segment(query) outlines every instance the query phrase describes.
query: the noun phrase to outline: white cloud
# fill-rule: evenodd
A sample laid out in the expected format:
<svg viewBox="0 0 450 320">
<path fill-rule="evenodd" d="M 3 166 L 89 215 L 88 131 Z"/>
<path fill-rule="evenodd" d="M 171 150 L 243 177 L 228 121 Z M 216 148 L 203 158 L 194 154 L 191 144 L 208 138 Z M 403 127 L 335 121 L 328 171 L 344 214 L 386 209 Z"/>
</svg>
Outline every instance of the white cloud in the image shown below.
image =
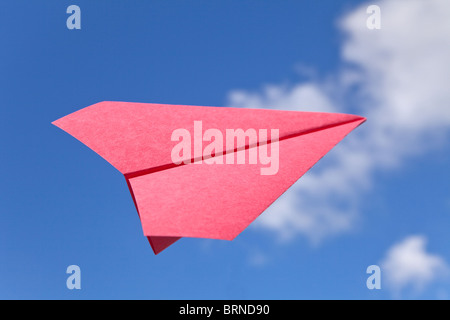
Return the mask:
<svg viewBox="0 0 450 320">
<path fill-rule="evenodd" d="M 387 285 L 398 297 L 404 288 L 411 286 L 418 292 L 422 291 L 427 285 L 443 276 L 449 272 L 449 268 L 444 260 L 440 257 L 426 252 L 426 238 L 422 236 L 410 236 L 392 247 L 388 250 L 387 255 L 381 265 L 383 277 Z"/>
<path fill-rule="evenodd" d="M 345 36 L 341 47 L 342 63 L 338 72 L 327 76 L 325 80 L 299 83 L 292 86 L 282 85 L 268 85 L 260 92 L 248 92 L 244 90 L 235 90 L 229 93 L 229 105 L 240 107 L 259 107 L 289 110 L 300 110 L 356 113 L 367 117 L 368 121 L 360 128 L 350 135 L 321 161 L 320 170 L 314 169 L 305 175 L 257 220 L 257 226 L 273 230 L 285 239 L 301 233 L 316 243 L 327 236 L 351 230 L 358 218 L 358 199 L 371 185 L 376 172 L 401 164 L 405 158 L 434 146 L 442 145 L 442 141 L 450 126 L 450 29 L 450 0 L 398 0 L 371 2 L 350 12 L 339 21 L 339 26 Z M 366 26 L 368 4 L 378 4 L 381 9 L 381 30 L 369 30 Z"/>
<path fill-rule="evenodd" d="M 232 91 L 229 95 L 230 100 L 234 106 L 243 106 L 247 108 L 258 108 L 262 107 L 273 108 L 277 108 L 285 110 L 298 110 L 298 105 L 299 101 L 307 101 L 310 107 L 318 111 L 327 112 L 333 112 L 333 106 L 328 97 L 324 95 L 321 89 L 314 84 L 307 83 L 305 84 L 300 84 L 291 88 L 284 86 L 278 86 L 274 85 L 265 87 L 263 94 L 254 93 L 254 94 L 238 90 Z"/>
</svg>

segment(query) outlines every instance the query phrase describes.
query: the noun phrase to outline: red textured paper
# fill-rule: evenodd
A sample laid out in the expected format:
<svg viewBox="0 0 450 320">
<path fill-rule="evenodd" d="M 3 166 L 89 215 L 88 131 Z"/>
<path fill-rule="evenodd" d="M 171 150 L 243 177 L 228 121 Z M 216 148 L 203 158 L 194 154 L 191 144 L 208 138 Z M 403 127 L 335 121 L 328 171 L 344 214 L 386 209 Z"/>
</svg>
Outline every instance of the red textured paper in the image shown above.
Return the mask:
<svg viewBox="0 0 450 320">
<path fill-rule="evenodd" d="M 284 111 L 271 110 L 150 104 L 121 102 L 101 102 L 73 113 L 58 120 L 53 123 L 91 148 L 124 174 L 141 220 L 143 230 L 156 254 L 163 250 L 181 237 L 199 237 L 231 240 L 241 232 L 287 189 L 333 147 L 351 131 L 366 120 L 362 117 L 348 114 Z M 183 128 L 193 133 L 194 121 L 202 121 L 203 132 L 209 128 L 219 129 L 225 137 L 226 129 L 268 129 L 279 129 L 279 169 L 275 175 L 261 175 L 260 168 L 268 166 L 259 164 L 227 164 L 224 158 L 223 164 L 199 164 L 173 165 L 171 158 L 171 150 L 178 142 L 170 141 L 174 129 Z M 237 149 L 255 146 L 237 145 Z M 233 152 L 227 149 L 224 142 L 224 152 Z M 210 142 L 203 142 L 204 147 Z"/>
</svg>

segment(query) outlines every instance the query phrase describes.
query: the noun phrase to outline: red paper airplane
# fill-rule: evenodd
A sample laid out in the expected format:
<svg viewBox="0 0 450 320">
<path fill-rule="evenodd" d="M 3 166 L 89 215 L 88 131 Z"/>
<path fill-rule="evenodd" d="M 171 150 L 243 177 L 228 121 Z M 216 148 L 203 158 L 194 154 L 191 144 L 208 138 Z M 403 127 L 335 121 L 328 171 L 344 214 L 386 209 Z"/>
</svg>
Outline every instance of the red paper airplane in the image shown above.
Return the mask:
<svg viewBox="0 0 450 320">
<path fill-rule="evenodd" d="M 347 134 L 366 120 L 361 116 L 333 113 L 282 111 L 262 109 L 248 109 L 221 107 L 207 107 L 117 102 L 101 102 L 82 109 L 52 123 L 72 135 L 104 158 L 124 175 L 129 189 L 141 220 L 144 234 L 148 239 L 156 255 L 182 237 L 193 237 L 232 240 Z"/>
</svg>

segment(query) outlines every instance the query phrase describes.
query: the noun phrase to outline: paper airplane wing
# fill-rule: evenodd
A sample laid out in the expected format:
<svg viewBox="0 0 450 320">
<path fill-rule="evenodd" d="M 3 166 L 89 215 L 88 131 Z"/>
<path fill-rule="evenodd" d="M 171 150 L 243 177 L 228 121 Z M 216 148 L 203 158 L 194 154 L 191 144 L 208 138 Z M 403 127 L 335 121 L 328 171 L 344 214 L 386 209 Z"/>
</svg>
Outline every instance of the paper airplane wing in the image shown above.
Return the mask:
<svg viewBox="0 0 450 320">
<path fill-rule="evenodd" d="M 231 240 L 241 232 L 274 201 L 346 135 L 366 119 L 355 115 L 331 113 L 301 112 L 215 107 L 204 107 L 118 102 L 101 102 L 80 110 L 53 122 L 57 126 L 87 145 L 124 174 L 142 223 L 143 230 L 156 254 L 182 237 L 214 238 Z M 200 157 L 195 152 L 185 161 L 193 163 L 177 165 L 172 162 L 171 151 L 176 143 L 170 138 L 175 129 L 183 128 L 196 135 L 194 125 L 197 120 L 202 122 L 202 130 L 197 138 L 201 140 L 206 129 L 213 128 L 225 133 L 227 129 L 279 130 L 279 167 L 275 175 L 261 175 L 261 170 L 268 164 L 228 164 L 225 155 L 233 152 L 236 156 L 257 147 L 249 141 L 238 141 L 233 150 L 227 149 L 225 142 L 222 151 L 215 154 L 215 158 L 222 158 L 223 164 L 199 164 L 203 158 L 200 150 Z M 272 141 L 259 138 L 258 145 L 271 145 Z"/>
</svg>

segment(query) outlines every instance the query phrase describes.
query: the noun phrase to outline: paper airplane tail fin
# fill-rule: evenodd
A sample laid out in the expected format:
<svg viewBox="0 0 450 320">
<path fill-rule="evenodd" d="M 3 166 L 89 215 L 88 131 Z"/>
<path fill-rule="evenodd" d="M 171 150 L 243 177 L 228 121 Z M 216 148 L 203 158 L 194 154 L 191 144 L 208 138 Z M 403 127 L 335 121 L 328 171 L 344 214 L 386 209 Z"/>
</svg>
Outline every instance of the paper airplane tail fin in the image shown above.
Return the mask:
<svg viewBox="0 0 450 320">
<path fill-rule="evenodd" d="M 164 250 L 171 245 L 181 238 L 182 237 L 173 237 L 153 236 L 147 236 L 148 241 L 151 246 L 154 253 L 157 254 Z M 126 177 L 127 186 L 128 186 L 131 195 L 137 211 L 139 216 L 140 216 L 139 211 L 133 190 L 130 183 L 129 179 Z"/>
<path fill-rule="evenodd" d="M 148 236 L 147 238 L 155 254 L 159 253 L 171 245 L 175 242 L 181 238 L 179 237 L 170 237 L 152 236 Z"/>
</svg>

